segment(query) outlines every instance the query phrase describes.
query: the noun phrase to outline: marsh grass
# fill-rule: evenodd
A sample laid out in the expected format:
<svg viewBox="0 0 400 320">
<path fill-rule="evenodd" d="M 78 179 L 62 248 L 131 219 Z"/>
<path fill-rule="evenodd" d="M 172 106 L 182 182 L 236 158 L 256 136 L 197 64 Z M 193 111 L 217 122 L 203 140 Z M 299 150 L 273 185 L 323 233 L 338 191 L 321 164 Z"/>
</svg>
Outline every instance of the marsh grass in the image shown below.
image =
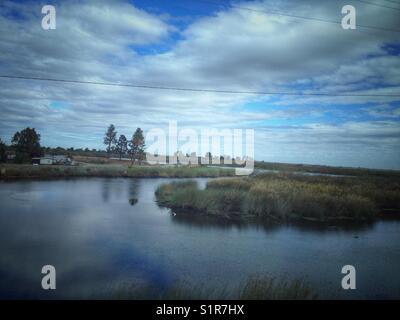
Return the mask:
<svg viewBox="0 0 400 320">
<path fill-rule="evenodd" d="M 259 176 L 242 178 L 220 179 L 209 181 L 205 190 L 199 190 L 194 182 L 190 182 L 161 185 L 156 192 L 158 203 L 177 211 L 191 213 L 201 213 L 239 219 L 258 218 L 282 221 L 301 219 L 322 221 L 333 220 L 373 220 L 381 210 L 386 208 L 400 209 L 400 185 L 398 179 L 374 177 L 355 177 L 349 178 L 315 177 L 286 174 L 265 174 Z"/>
<path fill-rule="evenodd" d="M 143 300 L 147 299 L 174 300 L 211 300 L 220 299 L 225 300 L 229 299 L 242 300 L 281 300 L 294 299 L 298 300 L 317 299 L 319 295 L 302 279 L 292 279 L 285 277 L 278 278 L 265 275 L 255 275 L 249 277 L 238 285 L 233 287 L 225 284 L 209 285 L 194 285 L 186 281 L 180 281 L 173 285 L 163 288 L 159 288 L 153 285 L 147 284 L 143 284 L 119 283 L 108 290 L 111 294 L 111 298 L 116 299 L 135 299 Z"/>
<path fill-rule="evenodd" d="M 343 167 L 336 167 L 320 165 L 298 164 L 279 163 L 259 161 L 255 161 L 255 168 L 275 171 L 293 173 L 295 172 L 325 174 L 332 175 L 336 175 L 372 177 L 395 177 L 400 178 L 400 171 L 396 170 L 369 169 L 367 168 Z"/>
<path fill-rule="evenodd" d="M 213 177 L 234 176 L 235 171 L 232 169 L 214 167 L 198 166 L 194 167 L 186 166 L 133 166 L 127 169 L 130 176 L 141 177 L 172 177 L 183 178 L 206 177 Z"/>
<path fill-rule="evenodd" d="M 266 276 L 251 276 L 239 286 L 235 298 L 242 300 L 300 300 L 317 299 L 318 296 L 304 280 L 300 279 L 294 279 L 292 280 L 286 277 L 278 278 Z"/>
<path fill-rule="evenodd" d="M 127 171 L 124 167 L 116 165 L 80 165 L 76 166 L 54 165 L 35 165 L 37 166 L 26 164 L 7 164 L 1 166 L 2 172 L 0 179 L 11 179 L 26 178 L 30 179 L 37 178 L 42 178 L 75 177 L 91 177 L 89 176 L 117 177 L 126 175 Z"/>
<path fill-rule="evenodd" d="M 43 165 L 5 164 L 0 166 L 0 179 L 41 178 L 80 177 L 155 177 L 172 177 L 176 178 L 213 177 L 234 176 L 234 169 L 202 167 L 153 166 L 145 166 L 140 165 L 128 167 L 124 165 L 112 164 L 85 164 L 73 166 L 57 165 Z"/>
</svg>

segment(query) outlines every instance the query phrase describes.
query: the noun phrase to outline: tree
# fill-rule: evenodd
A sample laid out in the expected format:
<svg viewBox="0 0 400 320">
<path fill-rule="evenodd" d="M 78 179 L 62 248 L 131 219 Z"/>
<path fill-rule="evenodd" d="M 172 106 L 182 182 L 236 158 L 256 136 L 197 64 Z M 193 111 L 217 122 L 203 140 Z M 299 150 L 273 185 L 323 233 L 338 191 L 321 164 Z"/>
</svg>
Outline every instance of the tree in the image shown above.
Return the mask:
<svg viewBox="0 0 400 320">
<path fill-rule="evenodd" d="M 208 159 L 208 164 L 212 164 L 212 156 L 211 152 L 207 152 L 205 155 L 205 158 Z"/>
<path fill-rule="evenodd" d="M 29 127 L 19 132 L 16 132 L 12 140 L 12 144 L 16 152 L 15 160 L 17 163 L 30 162 L 32 157 L 39 157 L 41 154 L 40 138 L 40 134 L 36 133 L 36 129 Z"/>
<path fill-rule="evenodd" d="M 107 145 L 107 153 L 110 154 L 113 149 L 113 144 L 114 146 L 117 142 L 116 137 L 117 133 L 115 130 L 115 126 L 112 124 L 110 124 L 110 126 L 108 128 L 104 138 L 104 144 Z"/>
<path fill-rule="evenodd" d="M 133 135 L 132 139 L 129 143 L 129 155 L 130 153 L 132 164 L 134 160 L 138 159 L 139 161 L 144 159 L 145 140 L 144 138 L 142 129 L 139 128 L 138 127 Z"/>
<path fill-rule="evenodd" d="M 6 146 L 4 142 L 0 139 L 0 163 L 5 162 L 6 162 L 7 158 L 6 151 Z"/>
<path fill-rule="evenodd" d="M 122 156 L 123 155 L 127 153 L 128 149 L 128 141 L 125 135 L 120 135 L 116 146 L 116 149 L 119 155 L 119 159 L 121 160 Z"/>
</svg>

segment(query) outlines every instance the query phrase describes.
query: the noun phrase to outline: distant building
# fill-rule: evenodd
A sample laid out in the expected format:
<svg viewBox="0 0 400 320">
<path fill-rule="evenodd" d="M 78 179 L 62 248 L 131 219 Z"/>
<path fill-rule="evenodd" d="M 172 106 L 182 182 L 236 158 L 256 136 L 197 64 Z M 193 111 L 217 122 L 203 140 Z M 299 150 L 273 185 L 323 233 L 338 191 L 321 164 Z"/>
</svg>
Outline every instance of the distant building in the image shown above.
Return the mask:
<svg viewBox="0 0 400 320">
<path fill-rule="evenodd" d="M 32 158 L 32 164 L 49 165 L 57 164 L 62 165 L 71 165 L 72 163 L 72 159 L 65 155 L 51 155 L 47 154 L 42 157 Z"/>
<path fill-rule="evenodd" d="M 51 156 L 53 157 L 53 164 L 69 164 L 71 163 L 71 159 L 68 156 L 64 155 L 55 155 Z"/>
<path fill-rule="evenodd" d="M 14 151 L 7 151 L 6 153 L 7 161 L 13 161 L 15 159 L 16 155 Z"/>
</svg>

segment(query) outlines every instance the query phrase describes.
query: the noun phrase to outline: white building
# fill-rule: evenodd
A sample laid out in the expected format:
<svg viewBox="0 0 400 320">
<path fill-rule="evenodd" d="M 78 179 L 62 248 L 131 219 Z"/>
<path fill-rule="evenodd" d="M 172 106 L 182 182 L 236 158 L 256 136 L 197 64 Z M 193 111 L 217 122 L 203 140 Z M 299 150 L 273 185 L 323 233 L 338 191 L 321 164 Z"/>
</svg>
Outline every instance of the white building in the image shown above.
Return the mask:
<svg viewBox="0 0 400 320">
<path fill-rule="evenodd" d="M 72 164 L 72 162 L 71 158 L 70 158 L 65 155 L 49 155 L 47 154 L 42 157 L 38 158 L 32 158 L 32 163 L 34 164 L 47 165 L 59 164 L 64 165 L 68 165 Z"/>
<path fill-rule="evenodd" d="M 49 165 L 53 164 L 53 159 L 49 157 L 41 157 L 40 160 L 40 165 Z"/>
</svg>

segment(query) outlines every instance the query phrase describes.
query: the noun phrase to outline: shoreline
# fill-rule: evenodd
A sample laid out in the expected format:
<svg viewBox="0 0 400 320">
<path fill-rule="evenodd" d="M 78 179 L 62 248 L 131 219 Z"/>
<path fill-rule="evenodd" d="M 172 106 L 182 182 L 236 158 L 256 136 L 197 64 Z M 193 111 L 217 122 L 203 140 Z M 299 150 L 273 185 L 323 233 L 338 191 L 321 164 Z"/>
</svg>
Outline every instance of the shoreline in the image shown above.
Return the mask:
<svg viewBox="0 0 400 320">
<path fill-rule="evenodd" d="M 222 179 L 214 179 L 208 182 L 205 189 L 199 189 L 196 181 L 192 180 L 179 182 L 173 182 L 160 185 L 155 192 L 157 204 L 161 207 L 169 208 L 172 212 L 181 216 L 213 217 L 228 221 L 284 224 L 296 222 L 335 224 L 341 223 L 350 224 L 356 222 L 366 223 L 375 221 L 379 219 L 398 219 L 400 210 L 400 193 L 398 189 L 398 181 L 392 181 L 377 179 L 365 179 L 357 178 L 353 181 L 327 177 L 301 177 L 285 174 L 271 174 L 244 178 Z"/>
<path fill-rule="evenodd" d="M 346 216 L 322 219 L 308 217 L 296 216 L 283 220 L 275 219 L 271 217 L 258 217 L 251 215 L 243 215 L 239 213 L 222 215 L 216 214 L 210 214 L 203 210 L 198 210 L 191 208 L 184 208 L 177 206 L 173 206 L 165 205 L 156 201 L 159 206 L 169 209 L 173 215 L 181 219 L 203 218 L 208 220 L 208 222 L 251 225 L 253 224 L 258 225 L 278 226 L 291 225 L 299 225 L 306 224 L 310 226 L 314 225 L 317 226 L 324 226 L 328 227 L 333 226 L 347 225 L 350 224 L 356 226 L 365 226 L 370 225 L 379 220 L 400 220 L 400 210 L 387 215 L 382 211 L 372 218 L 360 218 L 360 219 L 345 217 Z"/>
<path fill-rule="evenodd" d="M 169 209 L 171 214 L 178 218 L 183 220 L 187 219 L 194 220 L 199 219 L 198 223 L 203 223 L 205 219 L 207 223 L 214 224 L 223 223 L 235 225 L 250 225 L 281 226 L 296 226 L 303 225 L 321 227 L 348 227 L 349 225 L 355 227 L 363 227 L 372 225 L 378 221 L 400 221 L 400 210 L 389 209 L 391 213 L 385 213 L 386 210 L 382 210 L 373 218 L 358 219 L 345 217 L 328 218 L 325 220 L 321 220 L 313 218 L 299 216 L 284 220 L 271 219 L 263 217 L 257 217 L 250 215 L 242 215 L 239 213 L 235 214 L 219 215 L 208 214 L 207 212 L 184 208 L 176 206 L 167 206 L 156 201 L 159 206 Z"/>
<path fill-rule="evenodd" d="M 102 165 L 98 164 L 83 164 L 71 166 L 65 165 L 43 165 L 15 164 L 2 164 L 0 167 L 0 181 L 25 180 L 41 180 L 65 178 L 84 178 L 88 177 L 111 178 L 198 178 L 206 178 L 227 177 L 234 176 L 234 169 L 216 168 L 209 168 L 202 166 L 197 167 L 169 166 L 152 166 L 138 165 L 134 166 L 114 165 L 106 164 Z"/>
</svg>

